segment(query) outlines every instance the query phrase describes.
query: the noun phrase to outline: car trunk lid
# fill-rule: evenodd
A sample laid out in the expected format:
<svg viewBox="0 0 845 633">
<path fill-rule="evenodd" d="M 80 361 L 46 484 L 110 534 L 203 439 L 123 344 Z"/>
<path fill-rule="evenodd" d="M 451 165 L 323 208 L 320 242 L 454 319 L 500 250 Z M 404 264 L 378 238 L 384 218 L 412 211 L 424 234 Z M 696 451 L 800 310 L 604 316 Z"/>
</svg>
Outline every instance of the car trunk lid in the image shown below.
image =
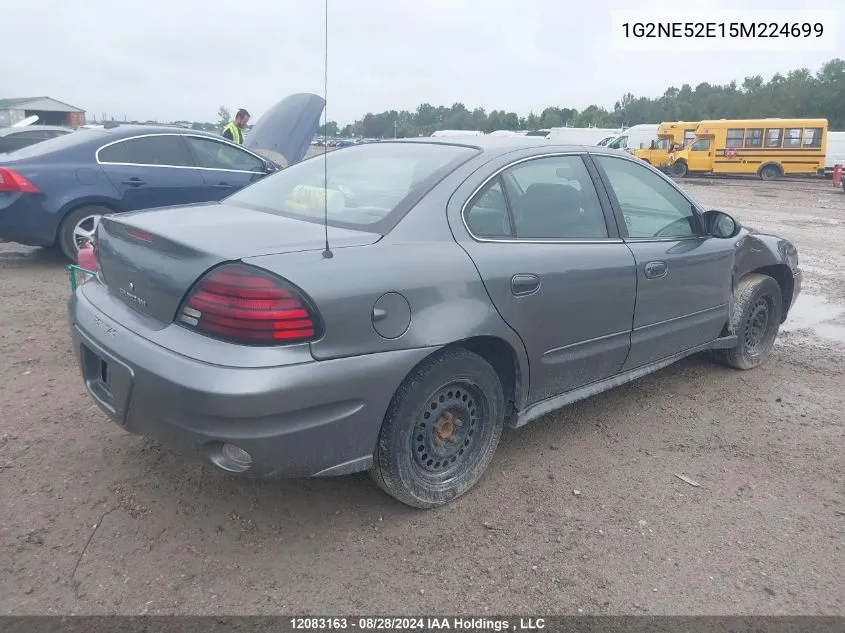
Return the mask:
<svg viewBox="0 0 845 633">
<path fill-rule="evenodd" d="M 203 274 L 216 265 L 247 257 L 324 249 L 326 228 L 320 223 L 294 219 L 221 203 L 210 203 L 179 208 L 163 208 L 103 217 L 98 228 L 97 245 L 101 278 L 115 296 L 135 310 L 164 322 L 172 322 L 185 295 Z M 379 234 L 328 226 L 328 234 L 332 249 L 373 244 L 381 238 Z"/>
</svg>

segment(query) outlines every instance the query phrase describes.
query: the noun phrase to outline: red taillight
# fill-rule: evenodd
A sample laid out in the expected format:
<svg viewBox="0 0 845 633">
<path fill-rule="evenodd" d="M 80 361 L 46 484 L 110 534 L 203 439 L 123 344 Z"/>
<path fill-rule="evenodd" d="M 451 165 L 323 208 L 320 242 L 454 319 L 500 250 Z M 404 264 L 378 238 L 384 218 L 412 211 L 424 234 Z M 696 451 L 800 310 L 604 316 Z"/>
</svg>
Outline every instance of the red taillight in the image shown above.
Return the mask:
<svg viewBox="0 0 845 633">
<path fill-rule="evenodd" d="M 5 193 L 40 193 L 40 189 L 22 175 L 10 169 L 0 168 L 0 192 Z"/>
<path fill-rule="evenodd" d="M 229 264 L 215 270 L 202 279 L 188 296 L 179 313 L 178 321 L 182 324 L 214 337 L 238 343 L 257 345 L 275 345 L 307 342 L 317 339 L 321 334 L 320 320 L 312 305 L 298 290 L 281 278 L 243 264 Z"/>
</svg>

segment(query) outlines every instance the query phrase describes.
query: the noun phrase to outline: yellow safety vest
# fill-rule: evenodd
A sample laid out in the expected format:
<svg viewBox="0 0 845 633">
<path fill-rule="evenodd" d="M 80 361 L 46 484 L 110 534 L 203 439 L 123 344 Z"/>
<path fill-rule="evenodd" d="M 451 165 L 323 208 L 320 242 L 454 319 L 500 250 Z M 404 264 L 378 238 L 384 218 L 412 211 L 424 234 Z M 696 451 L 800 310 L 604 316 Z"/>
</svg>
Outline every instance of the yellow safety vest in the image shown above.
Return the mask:
<svg viewBox="0 0 845 633">
<path fill-rule="evenodd" d="M 232 135 L 232 142 L 241 145 L 243 142 L 243 137 L 241 131 L 234 122 L 230 122 L 224 129 L 224 132 L 229 130 Z"/>
</svg>

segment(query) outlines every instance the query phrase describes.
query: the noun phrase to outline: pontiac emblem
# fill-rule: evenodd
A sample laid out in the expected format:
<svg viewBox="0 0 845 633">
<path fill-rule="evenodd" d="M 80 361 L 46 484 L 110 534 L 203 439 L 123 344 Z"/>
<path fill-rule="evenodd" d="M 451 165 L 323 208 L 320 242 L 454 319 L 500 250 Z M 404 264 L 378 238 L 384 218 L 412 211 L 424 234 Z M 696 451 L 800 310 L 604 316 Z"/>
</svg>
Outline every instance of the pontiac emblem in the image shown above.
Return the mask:
<svg viewBox="0 0 845 633">
<path fill-rule="evenodd" d="M 146 307 L 146 300 L 134 294 L 135 288 L 134 283 L 130 282 L 128 284 L 128 290 L 123 288 L 119 288 L 119 293 L 124 297 L 137 305 L 141 307 Z"/>
</svg>

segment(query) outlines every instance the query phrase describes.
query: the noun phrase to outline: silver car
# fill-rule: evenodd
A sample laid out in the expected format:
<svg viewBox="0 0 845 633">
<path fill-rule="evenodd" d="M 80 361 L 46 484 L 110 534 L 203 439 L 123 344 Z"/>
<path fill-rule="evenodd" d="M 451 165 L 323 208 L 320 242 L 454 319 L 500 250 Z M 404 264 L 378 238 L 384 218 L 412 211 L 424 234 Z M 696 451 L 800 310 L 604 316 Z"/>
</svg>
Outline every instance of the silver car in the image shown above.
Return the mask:
<svg viewBox="0 0 845 633">
<path fill-rule="evenodd" d="M 518 427 L 573 402 L 643 376 L 692 354 L 707 351 L 734 368 L 750 369 L 765 361 L 802 283 L 795 247 L 781 238 L 750 233 L 726 213 L 703 209 L 670 179 L 627 153 L 598 147 L 560 146 L 541 138 L 475 138 L 369 142 L 305 160 L 241 190 L 221 202 L 103 217 L 97 232 L 98 275 L 80 287 L 68 302 L 73 340 L 87 390 L 120 427 L 196 456 L 224 471 L 254 476 L 321 477 L 369 470 L 382 489 L 411 507 L 432 508 L 460 496 L 476 483 L 492 459 L 504 425 Z"/>
</svg>

